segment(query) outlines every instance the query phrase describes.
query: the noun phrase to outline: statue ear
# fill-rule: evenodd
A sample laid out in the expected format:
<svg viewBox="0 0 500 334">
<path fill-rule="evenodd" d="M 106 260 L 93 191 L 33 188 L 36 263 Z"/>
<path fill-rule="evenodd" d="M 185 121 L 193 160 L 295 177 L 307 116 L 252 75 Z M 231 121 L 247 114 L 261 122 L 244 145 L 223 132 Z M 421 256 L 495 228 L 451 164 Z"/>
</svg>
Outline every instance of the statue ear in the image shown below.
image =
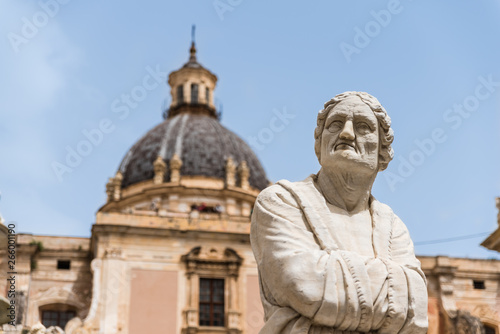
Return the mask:
<svg viewBox="0 0 500 334">
<path fill-rule="evenodd" d="M 319 137 L 315 139 L 314 150 L 315 148 L 315 153 L 317 157 L 318 161 L 320 164 L 321 166 L 321 134 Z"/>
<path fill-rule="evenodd" d="M 378 128 L 379 139 L 378 156 L 378 170 L 379 172 L 385 170 L 387 167 L 386 161 L 384 155 L 382 154 L 383 150 L 382 143 L 382 136 L 384 135 L 384 131 L 382 127 L 381 128 L 380 123 L 379 121 L 377 122 Z"/>
</svg>

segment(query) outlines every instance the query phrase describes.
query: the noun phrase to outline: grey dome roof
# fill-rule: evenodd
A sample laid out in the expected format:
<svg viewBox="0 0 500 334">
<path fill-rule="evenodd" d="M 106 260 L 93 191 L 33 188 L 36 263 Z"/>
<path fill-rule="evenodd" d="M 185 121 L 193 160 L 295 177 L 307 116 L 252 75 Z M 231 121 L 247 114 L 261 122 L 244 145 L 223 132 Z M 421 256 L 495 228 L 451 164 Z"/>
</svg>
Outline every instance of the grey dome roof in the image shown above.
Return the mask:
<svg viewBox="0 0 500 334">
<path fill-rule="evenodd" d="M 126 154 L 119 168 L 123 175 L 122 188 L 146 180 L 153 179 L 154 173 L 153 163 L 158 156 L 162 156 L 167 165 L 175 152 L 182 159 L 181 175 L 206 176 L 225 179 L 225 169 L 226 159 L 231 156 L 236 165 L 242 161 L 246 161 L 250 171 L 249 183 L 253 187 L 262 191 L 269 184 L 265 172 L 258 159 L 250 147 L 237 135 L 220 124 L 216 118 L 205 115 L 182 113 L 166 120 L 146 133 Z M 169 173 L 167 172 L 166 181 L 168 181 Z"/>
</svg>

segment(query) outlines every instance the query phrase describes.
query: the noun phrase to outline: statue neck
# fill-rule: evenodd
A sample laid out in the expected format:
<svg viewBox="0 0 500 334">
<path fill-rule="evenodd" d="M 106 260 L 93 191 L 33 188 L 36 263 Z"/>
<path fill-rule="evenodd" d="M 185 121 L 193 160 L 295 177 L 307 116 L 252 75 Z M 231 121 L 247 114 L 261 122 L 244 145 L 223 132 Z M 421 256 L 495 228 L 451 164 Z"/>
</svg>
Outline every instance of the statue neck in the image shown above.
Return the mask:
<svg viewBox="0 0 500 334">
<path fill-rule="evenodd" d="M 330 171 L 325 172 L 322 168 L 318 173 L 316 183 L 320 191 L 328 202 L 350 213 L 355 213 L 369 209 L 369 201 L 371 193 L 371 189 L 376 176 L 377 172 L 364 174 L 357 171 L 353 173 L 349 171 Z"/>
</svg>

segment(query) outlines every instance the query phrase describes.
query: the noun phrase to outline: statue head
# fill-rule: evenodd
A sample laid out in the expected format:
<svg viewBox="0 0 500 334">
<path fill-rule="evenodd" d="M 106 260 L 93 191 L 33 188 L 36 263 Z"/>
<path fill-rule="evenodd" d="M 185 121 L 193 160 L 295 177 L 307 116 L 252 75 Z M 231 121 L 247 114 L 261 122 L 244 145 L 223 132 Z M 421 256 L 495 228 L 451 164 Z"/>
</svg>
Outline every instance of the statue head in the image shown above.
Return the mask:
<svg viewBox="0 0 500 334">
<path fill-rule="evenodd" d="M 376 98 L 367 93 L 361 92 L 345 92 L 336 96 L 324 104 L 324 109 L 319 111 L 317 119 L 317 126 L 314 133 L 315 139 L 315 152 L 322 167 L 327 160 L 321 154 L 329 154 L 331 159 L 338 159 L 357 160 L 378 172 L 386 169 L 394 154 L 391 145 L 394 138 L 393 131 L 390 126 L 391 122 L 390 118 L 385 110 Z"/>
</svg>

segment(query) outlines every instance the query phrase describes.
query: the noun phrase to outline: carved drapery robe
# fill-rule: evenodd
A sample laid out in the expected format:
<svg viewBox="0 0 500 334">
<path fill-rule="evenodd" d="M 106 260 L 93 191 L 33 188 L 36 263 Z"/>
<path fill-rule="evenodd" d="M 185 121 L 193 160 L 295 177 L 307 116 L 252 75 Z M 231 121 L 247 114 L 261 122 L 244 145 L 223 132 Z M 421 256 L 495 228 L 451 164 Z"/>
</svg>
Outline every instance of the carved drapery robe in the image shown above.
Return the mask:
<svg viewBox="0 0 500 334">
<path fill-rule="evenodd" d="M 372 197 L 370 201 L 370 212 L 372 219 L 372 243 L 374 257 L 361 256 L 353 249 L 347 249 L 343 246 L 342 233 L 335 233 L 335 222 L 324 197 L 314 185 L 315 174 L 302 181 L 293 183 L 284 180 L 266 189 L 258 196 L 252 216 L 251 241 L 259 271 L 261 297 L 264 307 L 266 324 L 261 331 L 262 334 L 290 333 L 377 333 L 384 334 L 405 333 L 418 334 L 427 332 L 427 293 L 425 277 L 415 256 L 413 246 L 407 228 L 388 206 L 379 202 Z"/>
</svg>

